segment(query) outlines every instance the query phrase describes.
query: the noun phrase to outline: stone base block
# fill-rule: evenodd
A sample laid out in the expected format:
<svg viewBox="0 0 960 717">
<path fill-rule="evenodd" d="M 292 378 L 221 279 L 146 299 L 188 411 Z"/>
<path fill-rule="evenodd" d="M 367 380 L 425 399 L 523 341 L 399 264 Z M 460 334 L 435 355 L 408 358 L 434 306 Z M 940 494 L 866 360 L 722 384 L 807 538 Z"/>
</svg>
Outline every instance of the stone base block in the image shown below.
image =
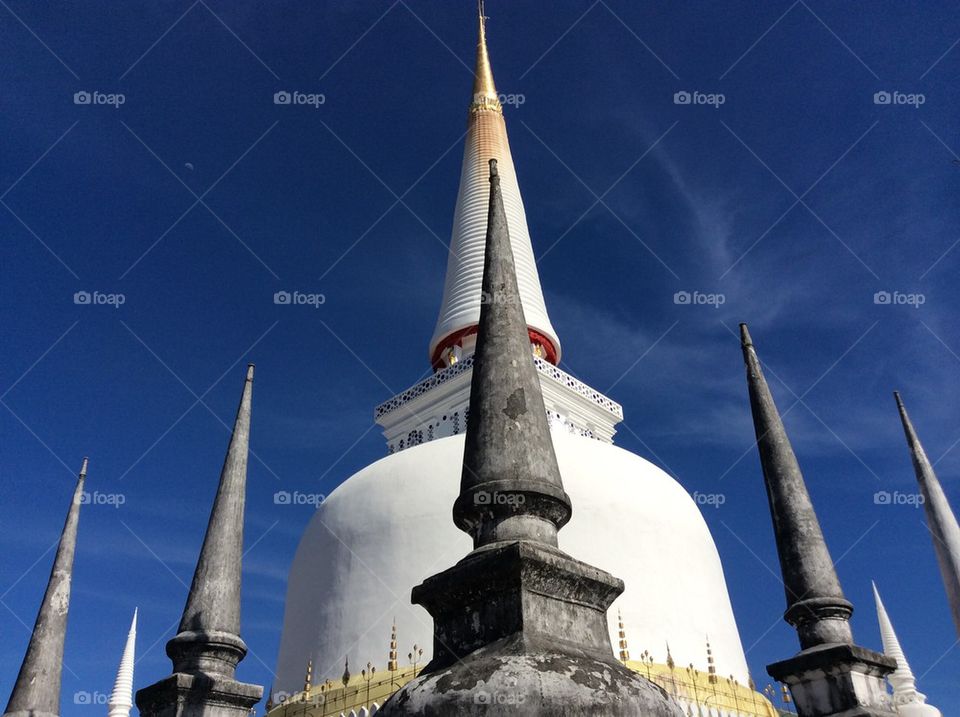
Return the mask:
<svg viewBox="0 0 960 717">
<path fill-rule="evenodd" d="M 263 693 L 263 687 L 215 676 L 174 673 L 174 674 L 137 692 L 135 701 L 141 717 L 249 717 L 251 708 L 259 702 Z"/>
<path fill-rule="evenodd" d="M 879 653 L 855 645 L 830 644 L 804 650 L 791 658 L 768 666 L 768 673 L 775 679 L 788 685 L 799 715 L 803 717 L 896 717 L 896 711 L 886 690 L 885 677 L 895 669 L 895 661 Z"/>
<path fill-rule="evenodd" d="M 419 676 L 392 696 L 377 715 L 387 717 L 406 715 L 433 717 L 490 715 L 572 717 L 588 716 L 684 717 L 681 709 L 664 691 L 614 660 L 605 618 L 608 607 L 623 590 L 623 582 L 550 546 L 521 541 L 487 547 L 473 552 L 450 569 L 429 578 L 413 590 L 413 602 L 424 606 L 435 619 L 434 658 Z"/>
</svg>

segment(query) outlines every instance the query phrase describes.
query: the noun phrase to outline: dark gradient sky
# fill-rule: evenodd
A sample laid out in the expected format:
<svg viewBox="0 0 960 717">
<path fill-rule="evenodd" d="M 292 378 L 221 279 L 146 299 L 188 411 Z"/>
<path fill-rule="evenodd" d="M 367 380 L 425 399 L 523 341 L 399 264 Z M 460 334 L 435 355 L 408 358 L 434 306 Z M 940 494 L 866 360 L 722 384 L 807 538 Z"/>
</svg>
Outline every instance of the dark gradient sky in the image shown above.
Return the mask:
<svg viewBox="0 0 960 717">
<path fill-rule="evenodd" d="M 123 506 L 89 505 L 82 511 L 61 713 L 81 717 L 105 710 L 73 703 L 77 692 L 109 694 L 133 606 L 141 614 L 137 687 L 170 673 L 162 645 L 173 635 L 199 548 L 247 361 L 257 362 L 246 537 L 243 635 L 251 649 L 240 678 L 269 685 L 280 638 L 286 573 L 311 508 L 273 504 L 276 490 L 328 494 L 351 473 L 385 454 L 371 409 L 426 374 L 427 345 L 438 310 L 460 163 L 476 35 L 471 2 L 55 2 L 0 1 L 2 312 L 0 573 L 0 698 L 6 699 L 21 660 L 81 456 L 91 455 L 90 490 L 123 497 Z M 796 635 L 780 620 L 783 596 L 747 401 L 735 324 L 748 321 L 808 481 L 848 597 L 855 603 L 854 632 L 860 644 L 880 646 L 869 581 L 876 578 L 924 692 L 948 714 L 960 700 L 960 656 L 922 509 L 875 503 L 878 490 L 911 498 L 916 488 L 890 391 L 899 387 L 951 499 L 960 507 L 960 333 L 956 324 L 960 173 L 956 80 L 960 65 L 960 11 L 954 2 L 557 2 L 489 0 L 490 49 L 499 90 L 525 99 L 505 112 L 549 310 L 564 347 L 564 368 L 623 403 L 626 417 L 616 441 L 670 471 L 689 491 L 725 497 L 721 508 L 703 508 L 720 551 L 750 667 L 762 685 L 766 664 L 796 652 Z M 272 295 L 280 289 L 325 295 L 321 308 L 276 306 Z M 321 107 L 274 105 L 279 90 L 325 94 Z M 124 94 L 122 107 L 73 104 L 78 91 Z M 724 94 L 722 107 L 674 104 L 678 91 Z M 77 291 L 123 294 L 123 306 L 74 304 Z M 879 91 L 924 95 L 921 106 L 874 104 Z M 722 295 L 722 306 L 675 304 L 679 291 Z M 875 304 L 877 291 L 921 296 L 922 306 Z M 631 648 L 659 650 L 631 633 Z"/>
</svg>

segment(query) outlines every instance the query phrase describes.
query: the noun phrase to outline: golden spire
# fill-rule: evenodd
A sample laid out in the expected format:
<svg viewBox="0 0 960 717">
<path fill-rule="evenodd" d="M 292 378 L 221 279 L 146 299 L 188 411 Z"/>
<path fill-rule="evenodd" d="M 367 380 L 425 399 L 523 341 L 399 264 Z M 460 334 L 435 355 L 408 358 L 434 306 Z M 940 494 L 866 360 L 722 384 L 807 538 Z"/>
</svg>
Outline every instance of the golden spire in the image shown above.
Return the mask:
<svg viewBox="0 0 960 717">
<path fill-rule="evenodd" d="M 618 609 L 618 625 L 619 647 L 620 648 L 619 653 L 620 660 L 625 663 L 630 659 L 629 655 L 628 646 L 622 615 Z"/>
<path fill-rule="evenodd" d="M 711 684 L 717 684 L 717 677 L 715 664 L 711 646 L 709 641 L 709 637 L 706 638 L 706 648 L 708 667 L 708 679 Z"/>
<path fill-rule="evenodd" d="M 388 665 L 387 669 L 392 672 L 394 672 L 398 669 L 397 640 L 397 631 L 395 621 L 395 617 L 391 630 L 391 634 L 388 658 Z"/>
<path fill-rule="evenodd" d="M 308 659 L 304 681 L 304 691 L 306 698 L 309 698 L 310 691 L 312 686 L 313 674 L 313 666 L 312 659 Z"/>
<path fill-rule="evenodd" d="M 478 14 L 479 32 L 475 70 L 475 80 L 473 90 L 473 100 L 471 106 L 471 111 L 484 110 L 493 110 L 502 113 L 502 108 L 494 82 L 486 43 L 484 5 L 483 0 L 478 0 Z"/>
</svg>

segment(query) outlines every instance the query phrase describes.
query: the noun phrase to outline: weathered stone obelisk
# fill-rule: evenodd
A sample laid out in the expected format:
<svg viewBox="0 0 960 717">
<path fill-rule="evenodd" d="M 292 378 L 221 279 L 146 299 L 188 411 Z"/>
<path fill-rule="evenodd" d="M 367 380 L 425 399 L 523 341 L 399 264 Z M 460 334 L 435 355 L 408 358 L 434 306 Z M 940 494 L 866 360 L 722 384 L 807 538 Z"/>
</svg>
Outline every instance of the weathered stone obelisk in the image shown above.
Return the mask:
<svg viewBox="0 0 960 717">
<path fill-rule="evenodd" d="M 895 668 L 895 660 L 854 644 L 849 620 L 854 606 L 845 598 L 799 465 L 765 379 L 746 324 L 741 324 L 741 340 L 756 436 L 786 594 L 787 609 L 783 617 L 798 633 L 801 651 L 793 657 L 767 666 L 770 675 L 789 686 L 800 717 L 891 717 L 896 714 L 887 694 L 883 678 Z"/>
<path fill-rule="evenodd" d="M 59 716 L 64 648 L 71 591 L 72 572 L 77 540 L 80 507 L 82 503 L 88 460 L 84 458 L 63 529 L 47 586 L 21 667 L 3 717 L 55 717 Z"/>
<path fill-rule="evenodd" d="M 681 717 L 681 710 L 663 691 L 621 665 L 612 652 L 605 611 L 624 588 L 621 580 L 568 556 L 557 547 L 557 532 L 571 517 L 571 502 L 564 491 L 550 435 L 519 294 L 496 163 L 490 161 L 490 192 L 480 319 L 474 363 L 460 494 L 453 507 L 454 523 L 473 538 L 474 550 L 453 567 L 429 578 L 412 590 L 412 601 L 425 607 L 434 619 L 434 654 L 421 675 L 392 696 L 378 714 L 388 717 L 399 715 L 638 715 L 654 717 Z"/>
<path fill-rule="evenodd" d="M 953 618 L 958 635 L 960 635 L 960 526 L 931 463 L 928 458 L 912 424 L 899 394 L 894 392 L 919 487 L 923 496 L 928 527 L 930 531 Z"/>
<path fill-rule="evenodd" d="M 168 642 L 166 651 L 173 664 L 173 675 L 136 692 L 136 701 L 141 717 L 245 717 L 262 696 L 262 686 L 242 683 L 235 679 L 236 666 L 246 654 L 247 648 L 240 636 L 240 597 L 245 495 L 254 367 L 250 364 L 248 371 L 229 446 L 202 548 L 177 635 Z"/>
</svg>

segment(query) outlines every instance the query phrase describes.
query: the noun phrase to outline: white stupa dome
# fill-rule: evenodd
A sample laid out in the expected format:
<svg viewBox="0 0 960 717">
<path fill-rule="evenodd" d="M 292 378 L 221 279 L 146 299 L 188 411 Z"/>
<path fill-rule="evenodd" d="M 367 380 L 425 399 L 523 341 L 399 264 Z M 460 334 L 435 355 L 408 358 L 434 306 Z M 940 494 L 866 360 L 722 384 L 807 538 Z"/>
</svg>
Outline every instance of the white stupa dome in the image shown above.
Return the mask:
<svg viewBox="0 0 960 717">
<path fill-rule="evenodd" d="M 341 675 L 346 657 L 354 673 L 370 662 L 381 672 L 387 664 L 391 626 L 396 620 L 399 660 L 405 666 L 414 644 L 423 649 L 420 666 L 432 655 L 433 623 L 426 610 L 410 603 L 411 588 L 465 556 L 472 548 L 471 540 L 452 523 L 452 506 L 459 491 L 464 436 L 460 434 L 415 446 L 381 459 L 348 478 L 319 507 L 301 541 L 290 570 L 276 684 L 277 689 L 292 692 L 302 689 L 305 664 L 312 658 L 318 680 Z M 564 484 L 573 504 L 573 518 L 559 533 L 560 547 L 576 558 L 603 569 L 624 580 L 626 589 L 613 605 L 609 617 L 612 645 L 617 645 L 617 611 L 621 611 L 633 655 L 648 650 L 659 664 L 666 661 L 667 642 L 677 665 L 707 670 L 706 642 L 709 637 L 718 674 L 748 684 L 748 673 L 717 550 L 700 511 L 686 491 L 665 472 L 642 458 L 610 444 L 554 430 L 554 443 Z"/>
</svg>

